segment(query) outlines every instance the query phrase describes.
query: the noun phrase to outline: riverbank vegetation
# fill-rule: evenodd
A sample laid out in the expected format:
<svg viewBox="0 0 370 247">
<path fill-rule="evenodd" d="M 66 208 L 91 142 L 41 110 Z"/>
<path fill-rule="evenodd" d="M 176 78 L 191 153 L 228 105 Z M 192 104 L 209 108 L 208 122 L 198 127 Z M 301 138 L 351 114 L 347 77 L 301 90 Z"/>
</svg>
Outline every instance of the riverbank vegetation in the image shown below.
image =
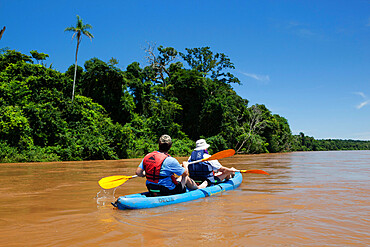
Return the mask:
<svg viewBox="0 0 370 247">
<path fill-rule="evenodd" d="M 265 105 L 259 104 L 248 106 L 248 100 L 240 97 L 233 89 L 232 85 L 241 83 L 232 73 L 234 66 L 228 56 L 222 53 L 215 53 L 208 47 L 189 49 L 182 53 L 171 47 L 157 47 L 149 46 L 146 51 L 148 64 L 144 67 L 137 62 L 130 63 L 124 71 L 117 66 L 118 62 L 114 57 L 107 63 L 95 57 L 85 62 L 83 67 L 71 65 L 66 72 L 58 72 L 44 62 L 49 55 L 31 50 L 32 57 L 14 50 L 3 49 L 0 54 L 0 162 L 51 161 L 111 159 L 140 157 L 157 148 L 156 142 L 161 134 L 168 133 L 174 140 L 171 156 L 188 156 L 194 147 L 194 141 L 200 138 L 206 138 L 211 145 L 211 153 L 232 147 L 239 153 L 260 153 L 308 150 L 370 149 L 370 141 L 334 140 L 316 140 L 303 134 L 292 135 L 287 119 L 271 112 Z M 75 83 L 75 95 L 71 98 Z"/>
</svg>

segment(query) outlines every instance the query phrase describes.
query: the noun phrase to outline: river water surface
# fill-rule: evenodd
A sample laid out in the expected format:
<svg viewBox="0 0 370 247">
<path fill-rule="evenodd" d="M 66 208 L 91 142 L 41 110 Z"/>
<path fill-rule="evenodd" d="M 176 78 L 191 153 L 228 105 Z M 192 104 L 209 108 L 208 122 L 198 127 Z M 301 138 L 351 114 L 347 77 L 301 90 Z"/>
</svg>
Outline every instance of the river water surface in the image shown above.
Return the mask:
<svg viewBox="0 0 370 247">
<path fill-rule="evenodd" d="M 133 175 L 141 159 L 110 161 L 38 163 L 24 164 L 0 164 L 0 246 L 207 246 L 370 246 L 370 151 L 344 151 L 342 152 L 303 152 L 279 154 L 239 155 L 222 160 L 221 164 L 239 169 L 262 169 L 270 173 L 270 176 L 255 174 L 243 174 L 243 182 L 239 188 L 214 197 L 210 197 L 190 202 L 151 209 L 122 211 L 113 209 L 110 203 L 121 195 L 146 191 L 144 178 L 131 179 L 115 190 L 102 191 L 97 182 L 100 178 L 112 175 Z M 182 162 L 186 158 L 178 158 Z"/>
</svg>

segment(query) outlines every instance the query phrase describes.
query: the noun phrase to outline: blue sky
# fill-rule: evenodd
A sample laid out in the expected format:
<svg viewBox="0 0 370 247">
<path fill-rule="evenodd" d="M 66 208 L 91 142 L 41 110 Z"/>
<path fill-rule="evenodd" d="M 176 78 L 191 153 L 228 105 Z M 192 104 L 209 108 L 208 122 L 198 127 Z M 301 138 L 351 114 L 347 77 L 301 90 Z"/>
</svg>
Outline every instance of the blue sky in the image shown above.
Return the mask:
<svg viewBox="0 0 370 247">
<path fill-rule="evenodd" d="M 33 49 L 50 55 L 45 62 L 63 73 L 74 61 L 76 41 L 71 39 L 72 34 L 63 32 L 66 27 L 75 25 L 77 13 L 86 22 L 93 26 L 92 32 L 95 37 L 92 42 L 85 36 L 82 41 L 78 59 L 80 67 L 88 59 L 95 57 L 107 62 L 113 57 L 119 60 L 118 66 L 124 69 L 135 60 L 145 66 L 145 53 L 143 48 L 147 47 L 147 42 L 174 48 L 182 53 L 187 48 L 210 46 L 212 51 L 227 54 L 236 67 L 233 73 L 241 80 L 242 84 L 233 86 L 240 96 L 249 100 L 251 104 L 265 104 L 272 112 L 288 119 L 293 134 L 304 133 L 317 139 L 347 139 L 370 140 L 370 0 L 338 0 L 282 1 L 276 0 L 233 1 L 203 0 L 174 1 L 160 0 L 83 1 L 79 0 L 49 1 L 0 0 L 0 28 L 6 25 L 6 30 L 0 44 L 0 48 L 7 47 L 28 54 Z"/>
</svg>

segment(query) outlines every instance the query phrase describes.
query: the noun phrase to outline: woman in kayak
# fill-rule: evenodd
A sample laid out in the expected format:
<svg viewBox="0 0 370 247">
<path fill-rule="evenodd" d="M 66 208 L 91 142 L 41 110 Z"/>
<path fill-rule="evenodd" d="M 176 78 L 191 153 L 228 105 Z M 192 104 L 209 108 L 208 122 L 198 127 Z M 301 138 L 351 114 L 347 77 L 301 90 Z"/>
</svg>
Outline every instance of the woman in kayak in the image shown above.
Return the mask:
<svg viewBox="0 0 370 247">
<path fill-rule="evenodd" d="M 207 181 L 199 186 L 191 179 L 189 178 L 188 174 L 187 161 L 182 165 L 174 158 L 167 153 L 172 145 L 171 137 L 167 135 L 162 135 L 159 139 L 159 151 L 152 152 L 146 155 L 140 164 L 136 171 L 136 174 L 141 177 L 146 176 L 146 185 L 151 196 L 161 196 L 177 194 L 186 192 L 186 188 L 193 190 L 207 187 Z M 180 176 L 177 180 L 174 176 L 174 174 Z"/>
<path fill-rule="evenodd" d="M 215 184 L 219 183 L 225 179 L 229 179 L 235 175 L 236 168 L 229 168 L 222 166 L 218 160 L 211 160 L 209 161 L 201 162 L 188 165 L 189 175 L 197 184 L 207 181 L 208 185 Z M 207 150 L 210 145 L 206 143 L 207 142 L 203 139 L 196 141 L 196 147 L 187 161 L 190 162 L 200 160 L 210 157 Z"/>
</svg>

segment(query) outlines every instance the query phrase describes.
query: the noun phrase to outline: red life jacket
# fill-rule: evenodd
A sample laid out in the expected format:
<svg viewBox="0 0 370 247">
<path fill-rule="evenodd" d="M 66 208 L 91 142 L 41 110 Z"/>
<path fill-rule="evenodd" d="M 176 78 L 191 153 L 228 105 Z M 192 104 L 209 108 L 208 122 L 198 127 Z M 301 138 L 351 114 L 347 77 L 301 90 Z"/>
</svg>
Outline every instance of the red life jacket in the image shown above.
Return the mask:
<svg viewBox="0 0 370 247">
<path fill-rule="evenodd" d="M 160 178 L 161 179 L 166 178 L 165 176 L 160 176 L 160 171 L 164 160 L 168 157 L 170 157 L 170 155 L 165 153 L 157 152 L 159 151 L 155 151 L 148 154 L 144 157 L 143 163 L 143 167 L 145 171 L 147 180 L 154 183 L 158 183 Z"/>
</svg>

